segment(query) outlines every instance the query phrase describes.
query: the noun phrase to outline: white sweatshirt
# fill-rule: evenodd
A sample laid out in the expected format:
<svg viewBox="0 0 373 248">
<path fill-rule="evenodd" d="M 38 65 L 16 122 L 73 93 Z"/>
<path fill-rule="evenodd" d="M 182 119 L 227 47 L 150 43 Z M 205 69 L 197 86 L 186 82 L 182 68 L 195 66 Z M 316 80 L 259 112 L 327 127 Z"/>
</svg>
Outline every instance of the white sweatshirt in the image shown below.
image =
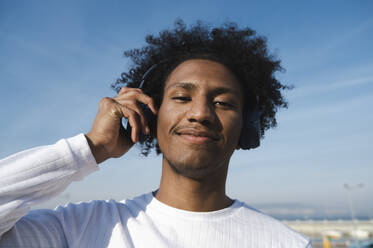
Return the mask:
<svg viewBox="0 0 373 248">
<path fill-rule="evenodd" d="M 253 247 L 268 248 L 272 247 L 293 248 L 311 247 L 310 241 L 278 221 L 253 209 L 242 202 L 235 200 L 232 206 L 221 210 L 210 212 L 192 212 L 173 208 L 160 202 L 150 193 L 142 195 L 131 200 L 118 201 L 92 201 L 87 203 L 69 204 L 65 207 L 59 207 L 55 210 L 37 210 L 28 212 L 32 205 L 51 198 L 61 192 L 73 181 L 81 179 L 98 168 L 83 134 L 71 138 L 59 140 L 55 145 L 39 147 L 15 154 L 0 161 L 0 247 L 184 247 Z"/>
</svg>

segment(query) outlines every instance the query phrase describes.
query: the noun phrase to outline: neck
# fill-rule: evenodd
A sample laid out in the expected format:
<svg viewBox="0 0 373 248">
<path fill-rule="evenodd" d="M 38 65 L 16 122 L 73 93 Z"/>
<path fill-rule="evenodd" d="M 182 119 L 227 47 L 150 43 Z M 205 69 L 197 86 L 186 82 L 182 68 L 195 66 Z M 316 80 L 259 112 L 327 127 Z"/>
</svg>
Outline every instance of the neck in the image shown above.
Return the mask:
<svg viewBox="0 0 373 248">
<path fill-rule="evenodd" d="M 194 179 L 178 173 L 168 164 L 167 160 L 163 159 L 162 168 L 162 175 L 159 189 L 156 194 L 156 198 L 160 201 L 172 207 L 190 211 L 203 212 L 219 210 L 229 206 L 234 202 L 226 196 L 225 189 L 225 185 L 227 174 L 228 164 L 215 172 L 200 179 Z"/>
</svg>

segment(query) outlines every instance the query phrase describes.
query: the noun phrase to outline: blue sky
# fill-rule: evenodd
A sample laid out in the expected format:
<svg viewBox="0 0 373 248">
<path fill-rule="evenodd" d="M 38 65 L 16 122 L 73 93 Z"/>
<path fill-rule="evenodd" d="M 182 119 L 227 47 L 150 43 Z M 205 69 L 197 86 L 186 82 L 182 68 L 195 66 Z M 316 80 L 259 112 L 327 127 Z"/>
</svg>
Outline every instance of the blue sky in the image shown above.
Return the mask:
<svg viewBox="0 0 373 248">
<path fill-rule="evenodd" d="M 373 216 L 373 157 L 372 153 L 373 99 L 373 1 L 359 1 L 134 1 L 0 1 L 0 155 L 3 157 L 24 149 L 53 143 L 62 138 L 88 132 L 96 112 L 98 101 L 105 96 L 115 96 L 109 85 L 128 67 L 128 61 L 122 55 L 124 50 L 143 46 L 145 34 L 155 33 L 172 26 L 176 18 L 182 18 L 188 25 L 200 19 L 214 25 L 219 25 L 226 21 L 235 21 L 242 27 L 248 26 L 267 37 L 270 50 L 280 59 L 286 71 L 277 75 L 281 81 L 295 86 L 294 90 L 286 93 L 290 108 L 278 112 L 278 127 L 268 132 L 259 149 L 235 153 L 231 161 L 227 187 L 228 194 L 274 215 L 291 214 L 307 217 L 319 214 L 329 217 L 348 213 L 346 193 L 341 185 L 364 183 L 364 187 L 351 193 L 355 207 L 360 215 Z M 108 161 L 101 165 L 101 169 L 80 182 L 74 183 L 59 197 L 40 206 L 53 207 L 64 202 L 97 199 L 123 199 L 156 189 L 160 178 L 160 157 L 152 156 L 144 158 L 139 155 L 139 150 L 134 148 L 125 157 Z"/>
</svg>

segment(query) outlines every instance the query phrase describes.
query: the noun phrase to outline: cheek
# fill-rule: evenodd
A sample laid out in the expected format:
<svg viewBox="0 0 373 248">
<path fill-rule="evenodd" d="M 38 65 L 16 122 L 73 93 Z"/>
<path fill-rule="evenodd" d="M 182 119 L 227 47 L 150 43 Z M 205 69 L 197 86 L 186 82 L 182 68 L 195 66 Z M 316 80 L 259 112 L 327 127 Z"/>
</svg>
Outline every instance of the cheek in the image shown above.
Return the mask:
<svg viewBox="0 0 373 248">
<path fill-rule="evenodd" d="M 236 144 L 237 146 L 240 137 L 242 126 L 242 120 L 241 116 L 234 115 L 229 118 L 225 118 L 223 125 L 224 129 L 224 135 L 226 139 L 226 142 L 235 146 Z"/>
<path fill-rule="evenodd" d="M 162 143 L 163 140 L 165 135 L 164 134 L 165 128 L 166 130 L 165 123 L 165 115 L 164 115 L 162 110 L 160 109 L 158 113 L 157 124 L 157 137 L 158 143 Z"/>
<path fill-rule="evenodd" d="M 176 110 L 166 104 L 162 104 L 164 105 L 161 105 L 158 113 L 157 126 L 157 138 L 158 142 L 162 149 L 162 145 L 167 145 L 169 136 L 171 135 L 170 132 L 174 126 L 178 123 L 177 118 L 180 114 L 174 111 Z"/>
</svg>

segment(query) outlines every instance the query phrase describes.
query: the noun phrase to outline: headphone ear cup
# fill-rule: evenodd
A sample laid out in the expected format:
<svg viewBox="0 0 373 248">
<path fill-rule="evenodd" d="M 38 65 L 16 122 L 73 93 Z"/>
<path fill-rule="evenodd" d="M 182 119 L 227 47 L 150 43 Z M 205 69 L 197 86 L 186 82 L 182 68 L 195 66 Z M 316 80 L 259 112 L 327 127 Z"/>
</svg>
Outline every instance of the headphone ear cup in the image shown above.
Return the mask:
<svg viewBox="0 0 373 248">
<path fill-rule="evenodd" d="M 141 107 L 144 113 L 145 117 L 148 122 L 148 125 L 154 126 L 154 124 L 156 121 L 156 117 L 152 112 L 146 105 L 141 103 Z M 138 87 L 140 89 L 144 89 L 144 86 L 149 75 L 158 65 L 159 64 L 154 64 L 143 74 L 142 79 Z M 122 120 L 122 125 L 124 129 L 124 131 L 127 136 L 127 137 L 131 137 L 131 127 L 128 122 L 128 119 L 124 118 Z M 146 141 L 152 134 L 147 135 L 140 132 L 139 137 L 139 142 L 142 143 Z"/>
<path fill-rule="evenodd" d="M 251 111 L 245 110 L 243 116 L 243 124 L 240 137 L 239 143 L 239 147 L 242 149 L 246 150 L 258 147 L 260 144 L 260 118 L 261 112 L 257 109 L 253 110 L 255 111 Z"/>
<path fill-rule="evenodd" d="M 152 130 L 156 124 L 156 117 L 150 109 L 149 107 L 144 104 L 141 104 L 141 106 L 143 110 L 145 117 L 147 121 L 148 125 L 151 129 Z M 141 132 L 140 131 L 139 140 L 142 143 L 146 141 L 148 137 L 150 137 L 153 135 L 151 134 L 144 134 Z"/>
</svg>

